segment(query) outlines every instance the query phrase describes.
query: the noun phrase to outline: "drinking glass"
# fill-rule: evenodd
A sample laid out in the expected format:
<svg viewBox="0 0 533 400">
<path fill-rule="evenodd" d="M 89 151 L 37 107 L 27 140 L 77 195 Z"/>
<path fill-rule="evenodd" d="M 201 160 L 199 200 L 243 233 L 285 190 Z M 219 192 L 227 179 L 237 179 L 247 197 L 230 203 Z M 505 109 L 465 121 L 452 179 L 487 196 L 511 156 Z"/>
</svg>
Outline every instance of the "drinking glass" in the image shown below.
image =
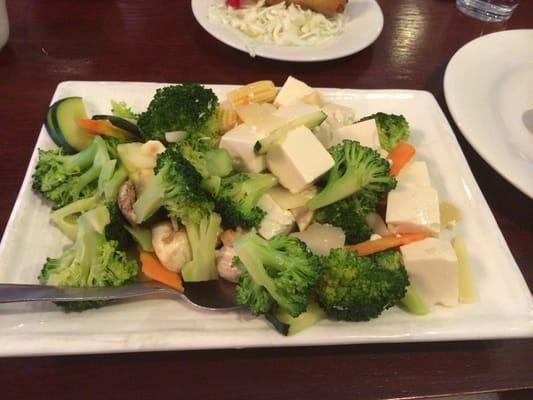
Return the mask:
<svg viewBox="0 0 533 400">
<path fill-rule="evenodd" d="M 457 8 L 464 13 L 480 20 L 492 22 L 498 22 L 508 20 L 517 6 L 519 2 L 518 0 L 456 0 Z"/>
<path fill-rule="evenodd" d="M 8 20 L 6 4 L 5 0 L 0 0 L 0 51 L 6 43 L 8 39 L 9 33 L 9 24 Z"/>
</svg>

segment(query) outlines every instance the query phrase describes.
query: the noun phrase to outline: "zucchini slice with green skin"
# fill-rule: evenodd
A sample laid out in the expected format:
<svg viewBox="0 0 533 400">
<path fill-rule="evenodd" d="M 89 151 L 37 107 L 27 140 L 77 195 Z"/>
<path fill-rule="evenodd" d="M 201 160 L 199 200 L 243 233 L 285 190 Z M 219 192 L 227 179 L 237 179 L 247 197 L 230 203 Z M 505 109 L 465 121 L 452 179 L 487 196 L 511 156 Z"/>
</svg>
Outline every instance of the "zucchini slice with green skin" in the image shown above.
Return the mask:
<svg viewBox="0 0 533 400">
<path fill-rule="evenodd" d="M 254 148 L 255 153 L 262 154 L 266 154 L 274 145 L 282 140 L 288 132 L 302 125 L 310 129 L 311 129 L 321 124 L 328 116 L 323 111 L 319 110 L 290 121 L 274 131 L 264 138 L 255 143 Z"/>
<path fill-rule="evenodd" d="M 44 122 L 45 127 L 50 137 L 58 146 L 62 146 L 62 144 L 58 143 L 59 139 L 55 128 L 52 123 L 52 115 L 54 111 L 57 104 L 57 102 L 53 104 L 52 104 L 47 111 Z"/>
<path fill-rule="evenodd" d="M 85 119 L 87 118 L 83 102 L 81 97 L 69 97 L 58 101 L 52 106 L 51 121 L 51 125 L 55 132 L 52 138 L 56 144 L 64 149 L 68 153 L 74 153 L 87 148 L 92 142 L 95 136 L 88 133 L 82 128 L 77 125 L 77 118 Z"/>
<path fill-rule="evenodd" d="M 95 115 L 91 118 L 94 120 L 106 120 L 110 123 L 117 128 L 127 131 L 140 138 L 142 137 L 139 129 L 137 125 L 131 121 L 127 119 L 111 115 Z"/>
</svg>

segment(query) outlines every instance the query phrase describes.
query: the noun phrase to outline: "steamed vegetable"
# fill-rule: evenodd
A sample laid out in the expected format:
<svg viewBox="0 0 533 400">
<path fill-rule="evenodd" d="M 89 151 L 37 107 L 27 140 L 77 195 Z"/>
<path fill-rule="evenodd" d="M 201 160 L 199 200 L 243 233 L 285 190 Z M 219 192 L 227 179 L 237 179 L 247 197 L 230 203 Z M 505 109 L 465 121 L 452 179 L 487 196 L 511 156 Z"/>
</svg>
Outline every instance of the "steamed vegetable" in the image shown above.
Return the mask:
<svg viewBox="0 0 533 400">
<path fill-rule="evenodd" d="M 187 131 L 191 137 L 203 138 L 207 141 L 214 140 L 218 131 L 217 120 L 218 99 L 212 90 L 193 83 L 187 83 L 178 85 L 168 86 L 157 90 L 146 111 L 140 114 L 137 123 L 145 140 L 153 139 L 165 142 L 165 132 L 174 131 Z"/>
<path fill-rule="evenodd" d="M 139 139 L 135 135 L 123 129 L 117 127 L 108 121 L 104 119 L 91 119 L 77 118 L 77 125 L 84 129 L 88 133 L 93 135 L 97 135 L 108 136 L 133 141 Z"/>
<path fill-rule="evenodd" d="M 403 167 L 411 160 L 415 153 L 415 148 L 411 145 L 405 142 L 400 142 L 391 150 L 387 156 L 388 160 L 392 161 L 391 171 L 390 172 L 392 176 L 397 176 Z"/>
<path fill-rule="evenodd" d="M 36 167 L 33 176 L 32 187 L 53 203 L 53 208 L 60 208 L 78 199 L 94 195 L 99 187 L 103 187 L 112 177 L 116 167 L 116 161 L 111 159 L 108 147 L 103 139 L 96 137 L 89 147 L 74 155 L 65 155 L 62 150 L 40 150 Z"/>
<path fill-rule="evenodd" d="M 196 170 L 185 158 L 178 147 L 172 146 L 157 156 L 156 174 L 133 206 L 137 219 L 137 223 L 142 223 L 154 214 L 160 207 L 164 207 L 170 216 L 180 219 L 184 218 L 197 222 L 210 213 L 214 205 L 206 193 L 201 188 L 202 177 Z"/>
<path fill-rule="evenodd" d="M 369 240 L 353 245 L 346 246 L 347 250 L 355 252 L 361 256 L 365 256 L 407 244 L 425 239 L 428 235 L 426 232 L 415 232 L 413 233 L 409 233 L 387 236 L 374 240 Z"/>
<path fill-rule="evenodd" d="M 321 124 L 327 117 L 325 113 L 319 110 L 295 119 L 281 126 L 264 138 L 256 142 L 254 147 L 254 151 L 259 154 L 266 154 L 273 146 L 282 141 L 285 136 L 292 130 L 301 126 L 305 126 L 310 129 L 311 129 Z"/>
<path fill-rule="evenodd" d="M 56 102 L 49 108 L 45 120 L 45 126 L 50 136 L 55 143 L 67 153 L 71 154 L 89 147 L 93 140 L 93 136 L 85 130 L 77 125 L 78 118 L 87 118 L 84 105 L 81 97 L 67 97 Z"/>
<path fill-rule="evenodd" d="M 375 119 L 378 131 L 381 147 L 390 152 L 395 146 L 401 142 L 407 142 L 410 134 L 409 125 L 407 121 L 403 115 L 388 114 L 380 112 L 364 117 L 359 122 L 371 119 Z"/>
<path fill-rule="evenodd" d="M 402 256 L 397 252 L 390 251 L 378 253 L 374 256 L 362 257 L 342 249 L 334 249 L 327 257 L 323 258 L 323 265 L 324 271 L 319 280 L 316 290 L 317 299 L 319 304 L 331 318 L 340 320 L 357 321 L 365 321 L 377 317 L 385 310 L 397 304 L 404 296 L 409 282 L 405 268 L 397 261 Z"/>
<path fill-rule="evenodd" d="M 237 288 L 236 297 L 237 303 L 246 306 L 254 316 L 267 313 L 281 306 L 291 317 L 296 317 L 306 311 L 308 304 L 308 299 L 319 278 L 321 270 L 319 259 L 308 250 L 305 244 L 296 238 L 284 235 L 277 235 L 269 241 L 263 239 L 252 231 L 237 238 L 234 242 L 235 251 L 238 258 L 234 263 L 244 271 L 240 278 Z"/>
<path fill-rule="evenodd" d="M 181 279 L 179 275 L 170 271 L 164 267 L 153 253 L 144 251 L 140 251 L 139 256 L 143 274 L 153 280 L 164 284 L 175 289 L 180 292 L 183 292 L 183 288 Z"/>
<path fill-rule="evenodd" d="M 48 258 L 39 275 L 39 280 L 42 284 L 65 287 L 94 287 L 119 286 L 135 278 L 138 272 L 138 266 L 136 262 L 128 259 L 126 253 L 119 249 L 118 241 L 108 239 L 104 233 L 98 230 L 97 226 L 107 226 L 106 213 L 97 208 L 81 215 L 78 219 L 78 226 L 76 238 L 73 244 L 69 247 L 57 258 Z M 69 311 L 80 311 L 84 309 L 102 305 L 104 302 L 67 302 L 59 304 Z"/>
<path fill-rule="evenodd" d="M 372 229 L 367 220 L 367 215 L 375 210 L 379 199 L 373 191 L 364 189 L 355 194 L 346 198 L 333 203 L 316 211 L 314 220 L 319 223 L 332 225 L 341 228 L 344 232 L 346 236 L 346 242 L 350 244 L 358 243 L 369 239 L 372 233 Z"/>
<path fill-rule="evenodd" d="M 266 213 L 256 205 L 260 197 L 276 184 L 277 180 L 272 174 L 246 173 L 242 172 L 228 177 L 222 178 L 220 188 L 215 198 L 215 209 L 222 215 L 224 227 L 230 229 L 238 227 L 249 229 L 259 225 Z"/>
<path fill-rule="evenodd" d="M 361 146 L 357 141 L 351 141 L 345 140 L 340 144 L 328 149 L 333 158 L 335 163 L 327 175 L 326 187 L 307 203 L 307 207 L 311 209 L 318 209 L 329 205 L 355 194 L 364 188 L 378 198 L 394 188 L 396 185 L 396 181 L 390 174 L 390 167 L 388 162 L 384 159 L 375 151 L 367 147 Z"/>
</svg>

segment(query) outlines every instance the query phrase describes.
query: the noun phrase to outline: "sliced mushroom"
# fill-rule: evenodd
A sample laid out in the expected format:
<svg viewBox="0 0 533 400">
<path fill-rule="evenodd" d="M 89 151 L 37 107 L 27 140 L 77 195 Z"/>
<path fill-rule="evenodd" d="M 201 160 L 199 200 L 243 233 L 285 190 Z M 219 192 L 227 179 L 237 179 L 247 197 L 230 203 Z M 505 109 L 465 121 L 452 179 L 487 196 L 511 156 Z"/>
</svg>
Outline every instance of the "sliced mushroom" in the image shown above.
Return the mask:
<svg viewBox="0 0 533 400">
<path fill-rule="evenodd" d="M 185 263 L 186 263 L 192 259 L 192 254 L 188 238 L 185 231 L 181 230 L 175 230 L 170 221 L 166 221 L 155 224 L 152 229 L 152 244 L 155 252 L 162 265 L 169 270 L 175 272 L 179 272 Z"/>
<path fill-rule="evenodd" d="M 133 181 L 127 179 L 120 187 L 118 193 L 117 200 L 119 208 L 122 214 L 132 225 L 136 225 L 136 215 L 133 206 L 136 200 L 136 190 Z"/>
</svg>

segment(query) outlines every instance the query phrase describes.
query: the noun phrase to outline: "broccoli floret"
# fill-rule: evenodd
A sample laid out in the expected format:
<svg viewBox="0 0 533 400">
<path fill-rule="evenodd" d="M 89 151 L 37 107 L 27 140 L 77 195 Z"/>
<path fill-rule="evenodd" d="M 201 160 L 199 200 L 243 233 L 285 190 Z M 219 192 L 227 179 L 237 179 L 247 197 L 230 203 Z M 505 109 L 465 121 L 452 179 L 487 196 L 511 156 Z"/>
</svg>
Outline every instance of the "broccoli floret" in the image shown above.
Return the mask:
<svg viewBox="0 0 533 400">
<path fill-rule="evenodd" d="M 307 203 L 307 207 L 311 209 L 318 209 L 334 203 L 350 196 L 365 188 L 379 198 L 385 193 L 391 190 L 396 186 L 396 179 L 390 175 L 390 166 L 387 160 L 383 159 L 375 150 L 361 145 L 355 141 L 344 140 L 342 143 L 328 149 L 334 160 L 335 164 L 330 170 L 327 175 L 327 183 L 323 190 L 319 193 Z"/>
<path fill-rule="evenodd" d="M 273 174 L 249 173 L 242 172 L 231 176 L 222 178 L 218 192 L 215 198 L 215 208 L 222 216 L 224 228 L 233 229 L 239 227 L 246 229 L 250 229 L 259 225 L 266 213 L 256 205 L 262 195 L 271 188 L 277 184 L 277 180 Z"/>
<path fill-rule="evenodd" d="M 68 237 L 73 241 L 76 237 L 78 226 L 77 219 L 80 214 L 96 208 L 107 203 L 110 213 L 114 216 L 109 219 L 120 223 L 124 227 L 126 223 L 117 207 L 116 202 L 118 190 L 120 186 L 127 178 L 127 172 L 122 165 L 115 169 L 114 168 L 116 164 L 115 159 L 105 163 L 102 169 L 98 182 L 98 189 L 92 196 L 80 199 L 52 212 L 51 217 L 52 222 Z M 127 246 L 128 240 L 120 240 L 122 245 Z M 122 237 L 125 235 L 120 235 L 117 237 Z"/>
<path fill-rule="evenodd" d="M 96 136 L 89 147 L 74 155 L 66 155 L 60 150 L 39 150 L 39 157 L 33 177 L 32 187 L 48 199 L 52 201 L 54 209 L 62 207 L 80 198 L 91 196 L 97 191 L 101 172 L 105 164 L 111 160 L 106 143 L 102 138 Z"/>
<path fill-rule="evenodd" d="M 231 155 L 229 153 L 226 149 L 210 149 L 206 151 L 199 151 L 194 149 L 191 145 L 186 143 L 178 145 L 182 154 L 194 167 L 200 174 L 205 179 L 213 176 L 222 177 L 229 175 L 232 171 L 233 168 Z"/>
<path fill-rule="evenodd" d="M 92 223 L 98 218 L 90 214 L 95 211 L 91 211 L 82 215 L 78 220 L 78 228 L 75 242 L 57 258 L 48 258 L 39 275 L 39 280 L 42 284 L 65 287 L 92 287 L 119 286 L 133 279 L 138 274 L 138 267 L 137 262 L 128 259 L 125 253 L 118 249 L 118 242 L 111 240 L 106 240 L 105 236 L 97 231 Z M 58 303 L 58 305 L 65 306 L 66 311 L 79 311 L 104 304 L 100 302 L 77 302 L 72 304 Z"/>
<path fill-rule="evenodd" d="M 107 240 L 112 240 L 117 242 L 120 249 L 128 249 L 133 243 L 133 238 L 127 227 L 128 227 L 128 223 L 122 214 L 116 201 L 106 203 L 106 208 L 109 215 L 109 222 L 104 229 L 104 235 Z"/>
<path fill-rule="evenodd" d="M 253 315 L 259 315 L 271 311 L 278 306 L 283 308 L 291 317 L 296 317 L 306 311 L 310 295 L 313 290 L 320 275 L 321 267 L 318 257 L 311 253 L 305 244 L 297 238 L 285 235 L 278 235 L 268 241 L 261 238 L 254 232 L 249 232 L 237 238 L 234 242 L 235 251 L 239 261 L 235 264 L 244 270 L 236 289 L 236 302 L 247 307 Z"/>
<path fill-rule="evenodd" d="M 397 304 L 404 296 L 409 282 L 405 268 L 398 260 L 399 254 L 394 251 L 384 251 L 372 256 L 361 257 L 344 249 L 333 249 L 328 256 L 322 259 L 324 271 L 317 285 L 316 294 L 318 302 L 330 317 L 340 320 L 357 321 L 366 321 L 380 315 L 384 310 Z"/>
<path fill-rule="evenodd" d="M 192 260 L 186 263 L 183 267 L 181 271 L 184 281 L 191 282 L 204 281 L 218 279 L 218 275 L 215 260 L 216 255 L 215 248 L 220 228 L 221 218 L 217 213 L 212 213 L 205 217 L 198 223 L 186 218 L 181 220 L 185 226 L 188 240 L 191 248 Z"/>
<path fill-rule="evenodd" d="M 193 83 L 182 84 L 170 86 L 158 89 L 147 110 L 139 115 L 138 124 L 143 136 L 147 140 L 153 139 L 165 142 L 165 132 L 174 131 L 185 131 L 189 133 L 188 141 L 197 142 L 204 138 L 208 141 L 216 137 L 218 129 L 217 117 L 218 99 L 212 90 Z"/>
<path fill-rule="evenodd" d="M 378 113 L 362 118 L 359 122 L 375 118 L 380 144 L 385 150 L 390 151 L 399 143 L 403 141 L 407 141 L 409 138 L 410 131 L 408 122 L 403 115 L 385 114 L 387 113 L 378 112 Z"/>
<path fill-rule="evenodd" d="M 183 155 L 178 146 L 171 146 L 158 156 L 155 170 L 156 174 L 141 195 L 133 205 L 138 223 L 144 222 L 161 207 L 165 208 L 170 216 L 179 219 L 185 218 L 189 221 L 197 223 L 210 214 L 213 208 L 212 202 L 202 188 L 202 176 Z"/>
<path fill-rule="evenodd" d="M 432 310 L 416 289 L 412 286 L 407 286 L 405 295 L 400 299 L 400 304 L 407 312 L 417 315 L 424 315 L 430 312 Z M 383 251 L 375 254 L 375 260 L 378 266 L 391 270 L 395 270 L 404 268 L 402 256 L 400 252 L 390 250 L 392 251 Z"/>
<path fill-rule="evenodd" d="M 349 244 L 355 244 L 369 239 L 372 233 L 372 229 L 367 222 L 367 215 L 375 210 L 378 202 L 378 199 L 374 193 L 364 189 L 351 196 L 324 207 L 316 211 L 314 218 L 315 221 L 322 224 L 329 224 L 341 228 L 344 232 L 346 236 L 346 242 Z"/>
<path fill-rule="evenodd" d="M 252 315 L 257 316 L 264 314 L 270 313 L 270 311 L 276 309 L 277 304 L 273 297 L 268 292 L 265 287 L 257 285 L 249 273 L 244 273 L 239 278 L 238 285 L 236 291 L 236 303 L 238 304 L 245 305 L 249 310 Z"/>
<path fill-rule="evenodd" d="M 215 250 L 217 237 L 220 227 L 220 216 L 213 212 L 214 205 L 208 194 L 202 189 L 202 176 L 184 156 L 179 146 L 172 146 L 158 156 L 155 170 L 156 175 L 133 205 L 138 223 L 142 222 L 155 213 L 162 205 L 169 215 L 181 221 L 185 226 L 192 252 L 193 259 L 183 267 L 182 272 L 185 281 L 203 281 L 217 278 L 215 259 Z"/>
<path fill-rule="evenodd" d="M 119 117 L 130 120 L 137 120 L 139 116 L 139 115 L 133 112 L 130 106 L 129 107 L 125 101 L 119 101 L 111 100 L 111 104 L 112 108 L 111 111 L 113 115 Z"/>
</svg>

